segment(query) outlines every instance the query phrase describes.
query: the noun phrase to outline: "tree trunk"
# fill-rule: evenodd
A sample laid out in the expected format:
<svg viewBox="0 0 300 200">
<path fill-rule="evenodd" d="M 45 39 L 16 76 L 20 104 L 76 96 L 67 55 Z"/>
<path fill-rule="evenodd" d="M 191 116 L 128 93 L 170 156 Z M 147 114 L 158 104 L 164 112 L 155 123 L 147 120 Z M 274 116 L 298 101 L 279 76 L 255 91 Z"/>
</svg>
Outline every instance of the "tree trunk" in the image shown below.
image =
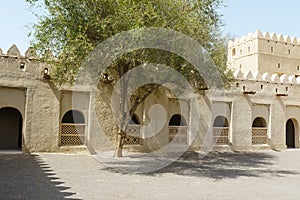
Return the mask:
<svg viewBox="0 0 300 200">
<path fill-rule="evenodd" d="M 122 157 L 123 155 L 122 156 L 123 145 L 123 141 L 125 137 L 125 134 L 122 129 L 119 129 L 118 132 L 116 142 L 116 147 L 114 155 L 114 157 Z"/>
</svg>

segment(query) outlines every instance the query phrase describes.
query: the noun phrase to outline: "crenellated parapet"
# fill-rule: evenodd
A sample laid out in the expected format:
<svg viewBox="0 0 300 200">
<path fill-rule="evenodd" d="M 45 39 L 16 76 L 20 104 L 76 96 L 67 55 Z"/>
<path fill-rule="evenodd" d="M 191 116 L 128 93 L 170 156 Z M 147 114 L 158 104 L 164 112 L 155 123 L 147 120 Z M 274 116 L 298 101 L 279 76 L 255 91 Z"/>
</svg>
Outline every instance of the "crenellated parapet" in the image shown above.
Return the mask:
<svg viewBox="0 0 300 200">
<path fill-rule="evenodd" d="M 266 72 L 264 73 L 260 73 L 257 71 L 251 71 L 243 72 L 240 70 L 235 70 L 234 75 L 236 82 L 232 84 L 231 88 L 235 91 L 245 95 L 251 95 L 252 97 L 265 99 L 263 100 L 267 101 L 271 98 L 276 96 L 279 97 L 285 97 L 289 96 L 293 100 L 297 100 L 300 89 L 300 76 L 290 75 L 286 74 L 270 73 Z"/>
<path fill-rule="evenodd" d="M 300 45 L 300 38 L 293 37 L 288 35 L 277 34 L 273 32 L 272 33 L 266 32 L 262 32 L 259 30 L 257 30 L 253 33 L 249 33 L 248 35 L 240 37 L 241 38 L 235 38 L 234 40 L 230 40 L 228 43 L 229 47 L 230 47 L 244 43 L 249 41 L 253 41 L 255 39 L 260 39 L 267 40 L 280 43 L 285 43 L 293 45 Z"/>
<path fill-rule="evenodd" d="M 44 62 L 40 62 L 35 51 L 32 47 L 28 48 L 23 56 L 17 46 L 14 44 L 4 53 L 0 48 L 0 76 L 3 80 L 7 79 L 7 81 L 14 81 L 18 80 L 28 82 L 28 80 L 45 80 L 50 79 L 49 73 L 50 75 L 51 66 Z M 52 52 L 46 52 L 50 55 Z"/>
<path fill-rule="evenodd" d="M 17 46 L 14 43 L 7 51 L 7 53 L 4 53 L 0 47 L 0 57 L 4 58 L 9 57 L 13 58 L 30 59 L 37 59 L 37 56 L 35 50 L 31 47 L 29 47 L 25 53 L 25 55 L 21 55 L 21 53 Z"/>
<path fill-rule="evenodd" d="M 254 72 L 251 71 L 243 72 L 240 70 L 235 70 L 233 74 L 236 80 L 239 81 L 255 81 L 278 84 L 280 83 L 285 84 L 299 84 L 300 86 L 300 76 L 291 75 L 283 74 L 276 74 L 278 73 L 271 74 L 267 72 L 263 73 L 262 74 L 256 71 Z"/>
</svg>

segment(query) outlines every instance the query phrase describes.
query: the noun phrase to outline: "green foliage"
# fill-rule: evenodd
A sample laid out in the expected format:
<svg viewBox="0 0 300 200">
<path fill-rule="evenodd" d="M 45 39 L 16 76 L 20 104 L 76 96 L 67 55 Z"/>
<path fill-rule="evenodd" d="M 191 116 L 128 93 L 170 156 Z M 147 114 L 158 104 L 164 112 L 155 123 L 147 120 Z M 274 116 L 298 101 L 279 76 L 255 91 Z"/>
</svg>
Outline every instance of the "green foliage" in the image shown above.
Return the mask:
<svg viewBox="0 0 300 200">
<path fill-rule="evenodd" d="M 187 35 L 199 42 L 210 54 L 222 74 L 225 81 L 230 81 L 230 75 L 223 72 L 226 70 L 226 46 L 220 35 L 219 27 L 221 26 L 220 14 L 216 11 L 222 4 L 222 0 L 27 0 L 33 7 L 41 3 L 46 12 L 39 17 L 38 23 L 34 25 L 34 29 L 33 33 L 34 37 L 33 46 L 41 56 L 50 50 L 56 57 L 55 61 L 49 60 L 46 56 L 42 56 L 46 61 L 50 61 L 55 67 L 51 77 L 55 84 L 60 85 L 67 82 L 72 83 L 75 77 L 79 67 L 87 55 L 100 43 L 110 37 L 120 32 L 136 28 L 149 27 L 161 27 L 178 31 Z M 193 82 L 199 82 L 194 85 L 203 86 L 203 81 L 199 75 L 191 74 L 192 67 L 181 58 L 168 52 L 163 52 L 159 50 L 144 49 L 127 54 L 115 62 L 111 73 L 118 77 L 134 67 L 145 62 L 162 63 L 173 67 L 184 75 Z"/>
</svg>

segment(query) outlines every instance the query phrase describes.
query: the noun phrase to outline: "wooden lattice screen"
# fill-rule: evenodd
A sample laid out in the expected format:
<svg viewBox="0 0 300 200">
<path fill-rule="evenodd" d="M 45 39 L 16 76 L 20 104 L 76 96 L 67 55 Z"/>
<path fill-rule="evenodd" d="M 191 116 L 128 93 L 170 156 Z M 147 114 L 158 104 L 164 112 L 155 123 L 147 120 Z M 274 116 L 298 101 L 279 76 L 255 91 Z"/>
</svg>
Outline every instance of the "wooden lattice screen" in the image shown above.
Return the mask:
<svg viewBox="0 0 300 200">
<path fill-rule="evenodd" d="M 127 132 L 126 136 L 123 143 L 125 145 L 136 145 L 134 144 L 142 145 L 142 141 L 143 141 L 141 137 L 141 132 L 140 134 L 141 126 L 139 125 L 130 125 L 132 124 L 128 125 L 127 129 L 126 133 Z"/>
<path fill-rule="evenodd" d="M 85 124 L 78 124 L 66 123 L 62 123 L 61 128 L 61 132 L 60 136 L 61 136 L 60 144 L 63 146 L 70 146 L 83 145 L 85 142 Z"/>
<path fill-rule="evenodd" d="M 185 144 L 189 143 L 187 141 L 187 135 L 188 127 L 186 126 L 169 126 L 169 142 L 171 142 L 171 141 L 177 144 Z"/>
<path fill-rule="evenodd" d="M 229 143 L 229 128 L 227 127 L 213 127 L 213 143 L 214 141 L 216 145 L 228 145 Z"/>
<path fill-rule="evenodd" d="M 253 145 L 262 144 L 267 144 L 267 128 L 252 128 L 252 143 Z"/>
</svg>

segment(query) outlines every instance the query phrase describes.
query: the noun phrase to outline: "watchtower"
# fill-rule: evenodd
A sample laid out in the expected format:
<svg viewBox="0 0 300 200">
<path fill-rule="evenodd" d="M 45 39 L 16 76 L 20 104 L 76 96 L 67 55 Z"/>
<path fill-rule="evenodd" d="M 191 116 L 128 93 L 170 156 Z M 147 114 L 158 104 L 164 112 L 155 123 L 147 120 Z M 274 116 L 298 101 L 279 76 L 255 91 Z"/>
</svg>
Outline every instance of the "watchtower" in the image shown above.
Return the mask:
<svg viewBox="0 0 300 200">
<path fill-rule="evenodd" d="M 237 38 L 233 41 L 229 41 L 228 46 L 228 68 L 235 70 L 240 70 L 245 73 L 246 71 L 258 72 L 262 74 L 266 72 L 270 74 L 274 74 L 275 73 L 279 75 L 283 74 L 300 76 L 300 39 L 298 38 L 288 36 L 284 36 L 281 34 L 271 33 L 270 35 L 267 31 L 263 33 L 257 29 L 254 33 L 250 33 L 246 36 L 242 36 L 241 38 Z"/>
</svg>

